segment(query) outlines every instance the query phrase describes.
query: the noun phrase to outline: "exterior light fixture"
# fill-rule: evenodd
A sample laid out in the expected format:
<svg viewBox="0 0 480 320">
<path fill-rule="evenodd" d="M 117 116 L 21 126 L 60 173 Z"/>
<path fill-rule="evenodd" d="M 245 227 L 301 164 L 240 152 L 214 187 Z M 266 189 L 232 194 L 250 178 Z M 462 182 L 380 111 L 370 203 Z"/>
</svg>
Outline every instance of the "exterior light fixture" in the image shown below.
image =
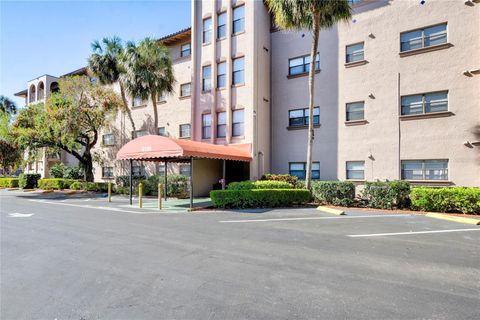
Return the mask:
<svg viewBox="0 0 480 320">
<path fill-rule="evenodd" d="M 465 76 L 472 77 L 473 75 L 469 70 L 465 70 L 463 73 Z"/>
<path fill-rule="evenodd" d="M 373 93 L 371 93 L 367 96 L 370 97 L 368 98 L 375 99 L 375 97 Z"/>
<path fill-rule="evenodd" d="M 369 37 L 373 39 L 375 39 L 375 35 L 373 33 L 369 33 L 368 36 Z"/>
<path fill-rule="evenodd" d="M 474 3 L 472 1 L 468 0 L 464 2 L 465 5 L 470 6 L 474 6 Z"/>
</svg>

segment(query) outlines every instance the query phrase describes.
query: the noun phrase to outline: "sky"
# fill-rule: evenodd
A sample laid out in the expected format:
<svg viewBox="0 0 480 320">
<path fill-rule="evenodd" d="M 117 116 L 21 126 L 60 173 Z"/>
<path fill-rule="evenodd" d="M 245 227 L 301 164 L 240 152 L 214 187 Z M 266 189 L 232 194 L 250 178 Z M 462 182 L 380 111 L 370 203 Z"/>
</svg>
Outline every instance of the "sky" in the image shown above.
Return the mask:
<svg viewBox="0 0 480 320">
<path fill-rule="evenodd" d="M 87 59 L 91 51 L 90 42 L 104 37 L 116 35 L 125 40 L 138 41 L 146 37 L 158 38 L 190 26 L 190 1 L 186 0 L 118 1 L 103 0 L 81 1 L 34 1 L 0 0 L 0 95 L 4 95 L 15 101 L 19 107 L 23 107 L 25 101 L 12 95 L 27 88 L 28 81 L 44 74 L 57 76 L 70 72 L 87 65 Z"/>
</svg>

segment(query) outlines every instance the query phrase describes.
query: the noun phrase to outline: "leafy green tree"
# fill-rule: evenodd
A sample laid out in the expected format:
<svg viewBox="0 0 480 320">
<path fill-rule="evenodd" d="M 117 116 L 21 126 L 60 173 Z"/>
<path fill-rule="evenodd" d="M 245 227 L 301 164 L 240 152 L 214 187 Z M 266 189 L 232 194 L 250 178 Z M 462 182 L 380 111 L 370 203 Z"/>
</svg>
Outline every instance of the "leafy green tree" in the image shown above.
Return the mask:
<svg viewBox="0 0 480 320">
<path fill-rule="evenodd" d="M 0 95 L 0 110 L 1 112 L 5 112 L 11 114 L 16 114 L 17 110 L 16 104 L 11 100 L 9 98 L 2 95 Z"/>
<path fill-rule="evenodd" d="M 266 3 L 274 17 L 276 25 L 281 28 L 289 30 L 311 30 L 312 38 L 310 57 L 309 84 L 309 114 L 308 133 L 307 156 L 306 181 L 306 187 L 311 190 L 311 177 L 312 153 L 314 136 L 313 121 L 314 99 L 314 87 L 315 63 L 318 50 L 319 33 L 322 28 L 330 28 L 336 23 L 342 21 L 348 21 L 351 17 L 351 9 L 348 0 L 304 0 L 300 1 L 296 0 L 265 0 Z"/>
<path fill-rule="evenodd" d="M 13 116 L 12 109 L 7 106 L 5 109 L 0 110 L 0 158 L 1 170 L 3 174 L 10 173 L 12 168 L 19 166 L 22 160 L 23 151 L 16 143 L 11 131 L 12 121 Z"/>
<path fill-rule="evenodd" d="M 135 124 L 126 98 L 125 87 L 122 81 L 120 81 L 120 75 L 123 71 L 119 62 L 124 49 L 123 46 L 122 41 L 119 37 L 115 36 L 111 38 L 106 37 L 101 40 L 101 44 L 97 39 L 91 45 L 93 52 L 88 59 L 89 69 L 93 75 L 97 77 L 100 83 L 104 85 L 111 85 L 118 82 L 119 83 L 120 91 L 124 109 L 128 116 L 132 126 L 132 130 L 135 131 Z"/>
<path fill-rule="evenodd" d="M 147 38 L 139 42 L 138 46 L 131 42 L 128 43 L 121 58 L 122 67 L 124 71 L 120 75 L 120 81 L 124 83 L 127 91 L 134 97 L 138 97 L 144 100 L 151 99 L 153 105 L 154 119 L 154 130 L 156 131 L 158 127 L 158 121 L 157 98 L 163 94 L 172 92 L 175 80 L 172 65 L 172 61 L 170 57 L 168 48 L 157 41 Z"/>
<path fill-rule="evenodd" d="M 111 125 L 119 109 L 123 107 L 122 101 L 114 91 L 104 86 L 91 83 L 90 78 L 77 76 L 60 80 L 59 84 L 60 92 L 51 94 L 47 99 L 45 105 L 43 103 L 30 105 L 20 111 L 13 127 L 13 132 L 19 145 L 32 150 L 45 147 L 65 150 L 76 158 L 85 171 L 85 180 L 94 181 L 92 149 L 98 141 L 100 131 Z"/>
</svg>

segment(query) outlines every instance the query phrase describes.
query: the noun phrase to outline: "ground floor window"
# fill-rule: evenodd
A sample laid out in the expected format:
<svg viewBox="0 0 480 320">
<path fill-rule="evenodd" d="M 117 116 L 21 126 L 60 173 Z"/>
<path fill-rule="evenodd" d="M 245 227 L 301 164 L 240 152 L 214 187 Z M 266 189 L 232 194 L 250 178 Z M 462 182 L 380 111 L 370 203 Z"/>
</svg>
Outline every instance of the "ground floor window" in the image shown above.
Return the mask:
<svg viewBox="0 0 480 320">
<path fill-rule="evenodd" d="M 189 138 L 190 136 L 190 124 L 181 124 L 179 127 L 179 136 L 182 138 Z"/>
<path fill-rule="evenodd" d="M 162 165 L 158 165 L 158 174 L 163 176 L 165 172 L 165 166 L 163 163 Z"/>
<path fill-rule="evenodd" d="M 401 162 L 402 170 L 402 179 L 407 180 L 448 180 L 448 160 L 444 159 L 439 160 L 404 160 Z"/>
<path fill-rule="evenodd" d="M 358 180 L 364 180 L 364 166 L 365 162 L 363 161 L 347 161 L 346 164 L 346 177 L 347 179 Z"/>
<path fill-rule="evenodd" d="M 207 139 L 211 138 L 211 114 L 203 114 L 202 117 L 202 139 Z"/>
<path fill-rule="evenodd" d="M 158 130 L 158 135 L 163 136 L 167 136 L 166 129 L 165 127 L 159 127 Z"/>
<path fill-rule="evenodd" d="M 289 173 L 290 175 L 298 177 L 298 179 L 303 180 L 306 178 L 306 162 L 290 162 L 289 165 Z M 312 166 L 311 173 L 312 179 L 320 179 L 320 163 L 318 162 L 312 162 Z"/>
<path fill-rule="evenodd" d="M 232 132 L 232 136 L 236 137 L 245 135 L 244 134 L 244 110 L 234 110 L 233 113 Z"/>
<path fill-rule="evenodd" d="M 132 167 L 132 175 L 138 177 L 138 176 L 142 176 L 144 172 L 144 167 L 141 165 L 136 165 Z"/>
<path fill-rule="evenodd" d="M 190 168 L 190 164 L 184 164 L 180 165 L 180 174 L 186 176 L 190 176 L 191 174 Z"/>
<path fill-rule="evenodd" d="M 132 138 L 135 139 L 149 134 L 148 131 L 144 130 L 135 130 L 137 131 L 132 131 Z"/>
<path fill-rule="evenodd" d="M 217 138 L 225 138 L 226 136 L 226 112 L 219 112 L 217 115 Z"/>
<path fill-rule="evenodd" d="M 104 134 L 102 137 L 102 142 L 104 146 L 113 146 L 115 143 L 114 135 L 112 134 Z"/>
<path fill-rule="evenodd" d="M 113 171 L 113 167 L 102 167 L 102 177 L 105 178 L 112 178 L 114 176 Z"/>
</svg>

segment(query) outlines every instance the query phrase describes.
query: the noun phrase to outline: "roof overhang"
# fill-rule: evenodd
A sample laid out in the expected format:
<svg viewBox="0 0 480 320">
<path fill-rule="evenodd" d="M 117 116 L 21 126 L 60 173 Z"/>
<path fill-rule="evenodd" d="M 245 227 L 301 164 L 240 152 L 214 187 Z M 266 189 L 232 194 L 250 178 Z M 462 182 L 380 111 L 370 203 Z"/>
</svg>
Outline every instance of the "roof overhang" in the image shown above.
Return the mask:
<svg viewBox="0 0 480 320">
<path fill-rule="evenodd" d="M 183 139 L 177 139 L 155 135 L 147 135 L 135 139 L 127 143 L 118 151 L 116 159 L 121 160 L 162 161 L 183 162 L 188 161 L 192 158 L 199 159 L 218 159 L 225 160 L 248 161 L 252 161 L 251 150 L 251 144 L 238 144 L 225 146 Z"/>
<path fill-rule="evenodd" d="M 189 27 L 190 28 L 186 28 L 179 31 L 163 37 L 157 40 L 161 43 L 167 46 L 172 45 L 176 43 L 183 42 L 189 40 L 191 37 L 191 28 Z"/>
<path fill-rule="evenodd" d="M 28 91 L 26 89 L 19 92 L 15 93 L 14 92 L 14 96 L 21 97 L 27 97 L 27 95 Z"/>
</svg>

